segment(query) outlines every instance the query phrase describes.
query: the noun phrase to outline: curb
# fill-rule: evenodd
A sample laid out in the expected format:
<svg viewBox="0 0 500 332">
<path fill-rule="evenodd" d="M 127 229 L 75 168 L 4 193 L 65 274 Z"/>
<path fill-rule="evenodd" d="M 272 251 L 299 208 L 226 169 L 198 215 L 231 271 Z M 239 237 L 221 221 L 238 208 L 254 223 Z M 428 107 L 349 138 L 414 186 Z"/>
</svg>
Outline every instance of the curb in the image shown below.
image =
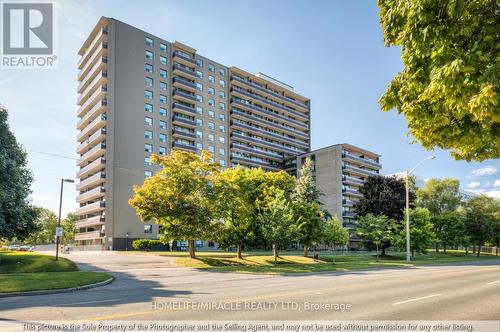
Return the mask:
<svg viewBox="0 0 500 332">
<path fill-rule="evenodd" d="M 43 290 L 23 292 L 0 293 L 0 298 L 11 297 L 23 296 L 40 295 L 46 295 L 72 292 L 81 290 L 85 290 L 102 286 L 109 284 L 115 280 L 114 276 L 104 281 L 92 284 L 85 285 L 71 288 L 59 289 L 47 290 Z"/>
</svg>

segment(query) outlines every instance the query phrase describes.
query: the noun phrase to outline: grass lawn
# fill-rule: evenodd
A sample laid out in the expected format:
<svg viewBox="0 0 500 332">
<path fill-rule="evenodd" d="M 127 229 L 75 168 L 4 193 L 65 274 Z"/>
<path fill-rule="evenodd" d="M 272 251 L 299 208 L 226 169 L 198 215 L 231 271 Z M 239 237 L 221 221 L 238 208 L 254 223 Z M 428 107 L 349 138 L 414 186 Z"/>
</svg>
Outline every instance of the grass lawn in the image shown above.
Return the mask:
<svg viewBox="0 0 500 332">
<path fill-rule="evenodd" d="M 0 293 L 16 292 L 40 290 L 46 290 L 70 288 L 101 282 L 110 278 L 110 276 L 104 273 L 90 272 L 81 272 L 75 263 L 67 259 L 60 257 L 56 262 L 55 257 L 36 253 L 4 251 L 0 251 Z"/>
<path fill-rule="evenodd" d="M 375 255 L 335 256 L 335 264 L 332 263 L 332 256 L 326 254 L 320 255 L 319 259 L 316 263 L 313 259 L 303 257 L 296 255 L 289 255 L 285 252 L 279 259 L 276 268 L 274 265 L 274 260 L 272 256 L 256 255 L 244 255 L 243 259 L 237 259 L 234 254 L 223 253 L 218 253 L 218 255 L 200 255 L 195 259 L 184 257 L 177 258 L 174 262 L 178 266 L 212 270 L 223 272 L 256 273 L 275 274 L 298 273 L 333 271 L 344 271 L 373 268 L 399 268 L 425 264 L 453 263 L 470 261 L 498 259 L 499 264 L 500 258 L 493 255 L 484 254 L 479 258 L 474 257 L 470 254 L 466 257 L 464 253 L 455 252 L 446 254 L 440 253 L 430 253 L 426 255 L 418 255 L 411 264 L 406 263 L 404 255 L 399 254 L 382 258 L 377 262 Z"/>
</svg>

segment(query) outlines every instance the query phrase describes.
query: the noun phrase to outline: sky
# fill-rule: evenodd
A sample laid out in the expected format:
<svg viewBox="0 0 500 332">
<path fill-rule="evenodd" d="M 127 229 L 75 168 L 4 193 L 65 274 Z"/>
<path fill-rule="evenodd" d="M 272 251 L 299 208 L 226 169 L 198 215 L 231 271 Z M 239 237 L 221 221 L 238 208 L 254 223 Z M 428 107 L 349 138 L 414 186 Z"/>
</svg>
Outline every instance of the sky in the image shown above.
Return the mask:
<svg viewBox="0 0 500 332">
<path fill-rule="evenodd" d="M 57 16 L 56 28 L 58 68 L 48 70 L 0 70 L 0 103 L 9 109 L 9 124 L 17 139 L 28 152 L 29 166 L 34 175 L 31 198 L 34 204 L 57 211 L 61 178 L 75 178 L 76 171 L 77 73 L 78 49 L 101 16 L 112 17 L 170 41 L 178 41 L 196 48 L 198 53 L 228 66 L 236 66 L 253 73 L 262 72 L 294 87 L 295 91 L 311 99 L 312 125 L 312 149 L 339 143 L 350 143 L 381 154 L 382 174 L 399 172 L 411 168 L 423 158 L 433 155 L 437 158 L 425 163 L 415 172 L 424 179 L 449 177 L 459 179 L 463 189 L 500 198 L 500 160 L 477 162 L 455 161 L 446 150 L 426 151 L 408 135 L 404 117 L 396 112 L 381 112 L 377 101 L 394 75 L 402 70 L 399 48 L 385 48 L 375 1 L 311 0 L 187 0 L 135 1 L 127 0 L 86 1 L 56 0 Z M 77 208 L 75 185 L 65 184 L 63 200 L 63 215 Z"/>
</svg>

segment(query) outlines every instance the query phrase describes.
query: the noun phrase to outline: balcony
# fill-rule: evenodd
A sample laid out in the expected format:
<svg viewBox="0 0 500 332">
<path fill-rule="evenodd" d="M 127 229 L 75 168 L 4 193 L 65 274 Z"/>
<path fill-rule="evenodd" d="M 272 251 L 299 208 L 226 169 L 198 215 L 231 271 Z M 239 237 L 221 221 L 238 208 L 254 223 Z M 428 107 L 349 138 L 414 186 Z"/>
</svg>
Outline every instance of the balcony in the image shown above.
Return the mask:
<svg viewBox="0 0 500 332">
<path fill-rule="evenodd" d="M 75 234 L 75 240 L 78 241 L 87 240 L 98 239 L 104 236 L 104 234 L 102 234 L 100 230 L 95 230 L 97 231 L 92 231 L 88 232 L 80 233 Z"/>
<path fill-rule="evenodd" d="M 306 104 L 288 97 L 284 96 L 264 87 L 262 87 L 255 83 L 249 81 L 243 78 L 236 76 L 232 75 L 234 76 L 231 76 L 231 80 L 235 80 L 239 82 L 243 83 L 250 87 L 254 88 L 278 98 L 286 102 L 291 103 L 295 105 L 303 108 L 309 110 L 309 105 Z"/>
<path fill-rule="evenodd" d="M 92 188 L 105 182 L 105 173 L 103 172 L 99 172 L 85 179 L 80 181 L 76 186 L 77 191 L 82 191 L 90 187 Z"/>
<path fill-rule="evenodd" d="M 97 187 L 93 189 L 92 189 L 81 194 L 77 196 L 76 201 L 78 203 L 83 203 L 90 200 L 94 200 L 103 197 L 105 194 L 105 188 L 103 187 Z"/>
<path fill-rule="evenodd" d="M 78 68 L 81 69 L 86 63 L 89 58 L 94 52 L 98 45 L 99 44 L 105 42 L 107 37 L 107 31 L 104 27 L 96 35 L 85 51 L 81 57 L 78 62 Z"/>
<path fill-rule="evenodd" d="M 83 82 L 87 81 L 88 82 L 91 78 L 95 76 L 96 68 L 107 63 L 107 49 L 101 46 L 101 48 L 96 51 L 82 69 L 78 72 L 77 79 L 79 82 Z M 79 89 L 83 86 L 79 85 Z"/>
<path fill-rule="evenodd" d="M 364 185 L 364 181 L 360 179 L 344 175 L 342 177 L 342 182 L 346 184 L 354 185 L 358 186 L 362 186 Z"/>
<path fill-rule="evenodd" d="M 191 57 L 185 54 L 178 51 L 174 51 L 173 54 L 173 59 L 188 66 L 192 65 L 196 65 L 196 60 Z"/>
<path fill-rule="evenodd" d="M 105 202 L 103 201 L 96 201 L 98 202 L 91 203 L 76 209 L 75 214 L 75 215 L 79 216 L 96 213 L 104 210 L 105 208 Z"/>
<path fill-rule="evenodd" d="M 83 219 L 77 220 L 75 223 L 75 228 L 82 228 L 87 227 L 104 225 L 105 223 L 105 217 L 100 215 L 96 216 Z"/>
<path fill-rule="evenodd" d="M 347 188 L 343 188 L 342 191 L 344 193 L 348 195 L 354 196 L 357 197 L 363 197 L 363 195 L 358 191 L 354 189 Z"/>
<path fill-rule="evenodd" d="M 258 145 L 264 147 L 272 147 L 277 149 L 288 153 L 293 155 L 297 155 L 305 152 L 305 150 L 295 150 L 281 145 L 252 137 L 241 134 L 232 131 L 231 136 L 239 140 L 242 140 L 248 143 L 250 143 Z"/>
<path fill-rule="evenodd" d="M 83 154 L 77 161 L 77 164 L 80 166 L 84 165 L 88 162 L 93 161 L 97 158 L 101 157 L 105 155 L 106 149 L 106 144 L 104 143 L 100 143 L 102 144 L 97 145 L 88 151 Z"/>
<path fill-rule="evenodd" d="M 102 142 L 105 141 L 106 137 L 106 129 L 102 128 L 101 129 L 97 131 L 79 145 L 76 150 L 77 154 L 81 154 L 85 153 L 88 149 L 93 147 L 97 144 Z"/>
<path fill-rule="evenodd" d="M 77 113 L 78 117 L 83 118 L 86 113 L 96 105 L 99 101 L 107 99 L 106 98 L 106 91 L 107 89 L 102 86 L 100 86 L 102 87 L 93 92 L 91 96 L 87 99 L 79 109 Z"/>
<path fill-rule="evenodd" d="M 196 109 L 193 107 L 188 106 L 178 103 L 174 102 L 173 104 L 173 108 L 175 111 L 179 111 L 181 113 L 186 113 L 186 111 L 188 115 L 196 115 L 197 113 Z"/>
<path fill-rule="evenodd" d="M 343 165 L 342 168 L 345 172 L 352 174 L 354 174 L 364 176 L 378 176 L 379 174 L 373 171 L 369 171 L 369 170 L 351 166 L 349 165 Z"/>
<path fill-rule="evenodd" d="M 363 165 L 367 165 L 377 169 L 381 169 L 381 164 L 377 161 L 366 158 L 359 157 L 352 154 L 343 152 L 342 154 L 342 158 L 346 160 L 349 160 Z"/>
<path fill-rule="evenodd" d="M 348 211 L 343 211 L 342 214 L 343 217 L 346 218 L 354 219 L 356 218 L 356 214 L 354 212 Z"/>
<path fill-rule="evenodd" d="M 194 132 L 186 131 L 181 130 L 177 129 L 174 128 L 172 131 L 174 137 L 182 137 L 180 138 L 186 137 L 192 139 L 196 139 L 196 135 Z"/>
<path fill-rule="evenodd" d="M 107 83 L 107 71 L 105 70 L 99 70 L 90 82 L 80 91 L 78 92 L 80 93 L 77 100 L 77 104 L 80 105 L 85 102 L 88 96 L 95 91 L 96 88 L 103 85 Z"/>
<path fill-rule="evenodd" d="M 173 73 L 187 78 L 190 79 L 196 79 L 196 75 L 195 70 L 185 66 L 182 66 L 176 63 L 174 63 L 173 66 Z"/>
<path fill-rule="evenodd" d="M 185 92 L 184 92 L 177 89 L 173 91 L 173 96 L 174 98 L 188 103 L 197 101 L 195 96 L 196 95 Z"/>
<path fill-rule="evenodd" d="M 182 143 L 175 141 L 173 143 L 173 147 L 175 147 L 181 149 L 185 149 L 189 151 L 195 152 L 197 150 L 195 146 L 190 144 Z"/>
<path fill-rule="evenodd" d="M 282 170 L 282 168 L 277 166 L 273 165 L 263 162 L 240 156 L 237 156 L 231 155 L 231 160 L 237 163 L 242 163 L 243 165 L 247 165 L 255 167 L 260 167 L 268 169 L 277 171 Z"/>
<path fill-rule="evenodd" d="M 106 114 L 102 114 L 96 118 L 81 131 L 77 136 L 77 141 L 82 142 L 87 139 L 87 138 L 98 130 L 106 126 Z"/>
<path fill-rule="evenodd" d="M 173 80 L 173 86 L 176 87 L 180 87 L 192 92 L 195 92 L 197 89 L 196 84 L 193 82 L 184 78 L 180 77 L 174 77 Z"/>
<path fill-rule="evenodd" d="M 307 150 L 309 149 L 309 145 L 307 143 L 291 138 L 271 132 L 245 124 L 237 122 L 232 122 L 230 127 L 234 127 L 242 129 L 244 131 L 249 131 L 273 138 L 273 139 L 288 143 L 288 144 L 296 146 Z"/>
<path fill-rule="evenodd" d="M 283 160 L 283 156 L 279 154 L 254 148 L 249 147 L 241 144 L 236 143 L 232 143 L 231 145 L 231 149 L 233 150 L 237 150 L 260 156 L 266 158 L 272 159 L 276 161 L 280 162 Z"/>
<path fill-rule="evenodd" d="M 83 178 L 87 176 L 92 173 L 94 173 L 100 171 L 104 169 L 106 165 L 106 161 L 105 158 L 99 158 L 82 168 L 77 172 L 77 177 L 79 178 Z"/>
<path fill-rule="evenodd" d="M 187 125 L 194 128 L 195 126 L 196 128 L 196 123 L 194 120 L 186 119 L 186 118 L 174 115 L 172 119 L 173 124 Z"/>
<path fill-rule="evenodd" d="M 354 206 L 356 202 L 352 200 L 344 199 L 343 198 L 342 203 L 343 206 L 352 207 Z"/>
<path fill-rule="evenodd" d="M 93 120 L 98 116 L 106 112 L 106 105 L 107 103 L 105 101 L 101 100 L 101 101 L 95 104 L 77 123 L 77 129 L 82 130 L 86 126 Z"/>
</svg>

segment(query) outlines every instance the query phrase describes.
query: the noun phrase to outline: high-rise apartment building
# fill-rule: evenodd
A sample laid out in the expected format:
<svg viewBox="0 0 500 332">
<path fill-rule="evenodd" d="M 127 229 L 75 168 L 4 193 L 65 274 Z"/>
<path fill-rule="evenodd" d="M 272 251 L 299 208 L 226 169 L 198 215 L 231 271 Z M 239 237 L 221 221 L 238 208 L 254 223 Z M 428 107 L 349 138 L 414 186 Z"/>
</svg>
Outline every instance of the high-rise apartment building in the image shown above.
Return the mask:
<svg viewBox="0 0 500 332">
<path fill-rule="evenodd" d="M 114 19 L 102 17 L 81 47 L 78 78 L 78 155 L 79 177 L 77 202 L 81 205 L 76 212 L 78 233 L 75 238 L 80 244 L 102 246 L 107 249 L 124 249 L 135 238 L 157 238 L 158 225 L 141 223 L 128 203 L 134 185 L 140 184 L 156 170 L 149 160 L 151 154 L 168 154 L 173 148 L 196 152 L 207 150 L 213 153 L 213 159 L 224 167 L 240 164 L 249 167 L 261 167 L 267 170 L 280 170 L 284 168 L 284 159 L 310 151 L 310 100 L 294 92 L 293 88 L 263 74 L 254 75 L 235 67 L 228 67 L 200 55 L 193 48 L 178 42 L 170 42 Z"/>
<path fill-rule="evenodd" d="M 314 165 L 314 173 L 317 187 L 323 194 L 320 199 L 325 209 L 332 215 L 336 215 L 344 227 L 350 229 L 351 233 L 351 242 L 355 242 L 359 240 L 354 233 L 356 222 L 356 215 L 353 210 L 353 206 L 364 196 L 358 191 L 368 176 L 379 175 L 381 168 L 380 159 L 380 155 L 370 151 L 348 144 L 339 144 L 315 150 L 295 157 L 288 158 L 285 163 L 286 170 L 290 173 L 295 175 L 297 171 L 302 165 L 306 158 L 311 158 Z"/>
</svg>

